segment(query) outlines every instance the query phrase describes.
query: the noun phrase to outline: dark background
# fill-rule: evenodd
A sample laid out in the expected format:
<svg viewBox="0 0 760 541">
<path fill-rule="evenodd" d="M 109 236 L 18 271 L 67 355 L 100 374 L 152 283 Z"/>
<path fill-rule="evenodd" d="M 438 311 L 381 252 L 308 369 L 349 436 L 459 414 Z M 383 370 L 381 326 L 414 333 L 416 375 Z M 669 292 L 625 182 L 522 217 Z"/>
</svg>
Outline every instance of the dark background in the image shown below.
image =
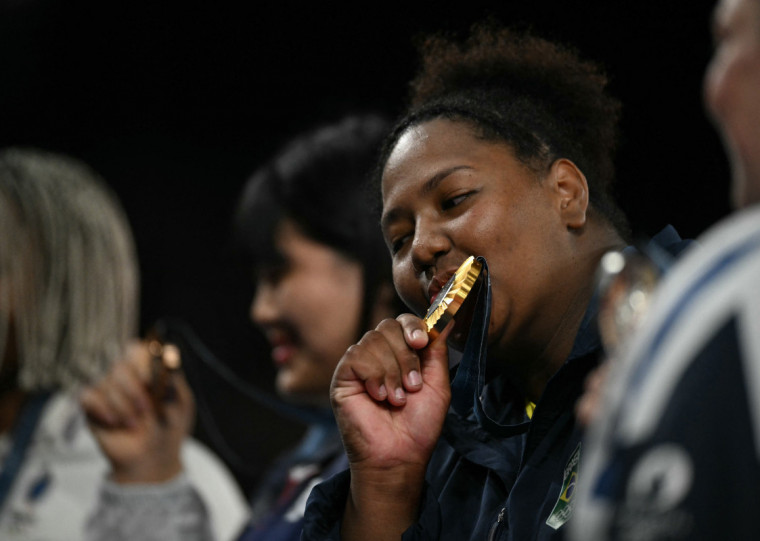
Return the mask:
<svg viewBox="0 0 760 541">
<path fill-rule="evenodd" d="M 294 133 L 352 110 L 374 110 L 394 115 L 401 110 L 416 63 L 412 37 L 433 30 L 460 30 L 489 14 L 506 23 L 532 26 L 540 35 L 574 45 L 584 56 L 602 63 L 611 79 L 611 92 L 623 101 L 622 144 L 618 159 L 619 197 L 637 233 L 652 234 L 670 222 L 685 236 L 695 236 L 727 212 L 728 171 L 719 142 L 702 110 L 700 81 L 711 52 L 709 22 L 713 1 L 637 0 L 459 2 L 449 7 L 439 2 L 329 4 L 325 2 L 65 2 L 58 0 L 0 0 L 0 146 L 25 145 L 66 152 L 87 161 L 107 179 L 123 201 L 137 237 L 143 279 L 142 324 L 144 329 L 163 316 L 179 317 L 195 329 L 201 340 L 240 377 L 269 392 L 274 374 L 262 339 L 248 323 L 247 308 L 253 291 L 228 250 L 228 219 L 245 178 Z M 253 404 L 199 364 L 192 378 L 228 443 L 248 464 L 246 472 L 225 452 L 245 488 L 250 486 L 270 457 L 299 434 L 300 426 Z M 201 421 L 197 434 L 223 453 L 211 427 Z"/>
</svg>

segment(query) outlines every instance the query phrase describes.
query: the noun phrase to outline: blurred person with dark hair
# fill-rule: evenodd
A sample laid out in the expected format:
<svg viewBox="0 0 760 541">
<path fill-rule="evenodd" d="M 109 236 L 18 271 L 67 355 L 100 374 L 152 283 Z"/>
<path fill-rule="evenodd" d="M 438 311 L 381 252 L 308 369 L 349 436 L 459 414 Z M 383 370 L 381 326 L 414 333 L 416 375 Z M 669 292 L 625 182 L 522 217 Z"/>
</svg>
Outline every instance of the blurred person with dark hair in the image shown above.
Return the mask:
<svg viewBox="0 0 760 541">
<path fill-rule="evenodd" d="M 124 356 L 137 331 L 139 277 L 133 240 L 126 216 L 113 193 L 88 166 L 69 157 L 36 150 L 11 148 L 0 151 L 0 352 L 0 538 L 26 540 L 82 540 L 87 516 L 97 503 L 99 487 L 108 467 L 87 427 L 77 401 L 76 390 L 102 376 L 117 358 Z M 206 449 L 189 439 L 182 451 L 190 477 L 206 486 L 200 496 L 218 523 L 217 534 L 223 535 L 242 521 L 242 496 L 229 473 Z M 187 394 L 183 381 L 176 381 L 179 394 Z"/>
<path fill-rule="evenodd" d="M 377 209 L 366 186 L 382 140 L 389 127 L 380 117 L 355 115 L 298 136 L 250 178 L 243 191 L 235 217 L 235 229 L 240 248 L 254 274 L 256 289 L 251 308 L 251 318 L 270 342 L 272 359 L 277 366 L 276 389 L 281 397 L 311 419 L 303 440 L 272 466 L 252 498 L 250 523 L 240 535 L 240 540 L 296 540 L 300 535 L 305 501 L 313 485 L 348 466 L 329 403 L 329 387 L 334 369 L 343 352 L 365 332 L 383 319 L 395 315 L 402 309 L 393 289 L 388 255 L 378 224 Z M 94 394 L 85 399 L 85 405 L 103 431 L 102 444 L 116 471 L 156 471 L 151 453 L 137 452 L 127 460 L 119 459 L 119 449 L 108 440 L 129 431 L 128 424 L 115 425 L 108 422 L 108 416 L 139 420 L 152 414 L 136 407 L 144 390 L 136 376 L 118 407 L 101 400 Z M 206 539 L 204 531 L 189 532 L 180 528 L 157 537 L 151 525 L 167 519 L 161 513 L 134 515 L 132 509 L 140 503 L 137 497 L 134 502 L 124 499 L 102 501 L 101 512 L 122 518 L 92 529 L 93 537 L 106 540 L 136 527 L 140 539 Z M 189 504 L 176 518 L 196 523 L 199 515 L 187 486 L 184 499 Z M 147 488 L 155 495 L 175 496 L 163 484 L 154 483 Z M 249 428 L 265 437 L 270 428 L 253 426 Z M 115 388 L 121 384 L 112 377 L 101 385 Z M 166 433 L 163 437 L 175 447 L 177 439 Z M 152 483 L 155 479 L 145 478 L 134 482 Z M 171 445 L 166 451 L 177 453 Z"/>
<path fill-rule="evenodd" d="M 732 173 L 731 195 L 736 212 L 708 230 L 660 284 L 647 317 L 620 357 L 609 365 L 607 378 L 594 399 L 596 415 L 589 431 L 586 473 L 579 485 L 579 505 L 573 525 L 574 540 L 583 541 L 620 539 L 629 541 L 742 539 L 760 539 L 760 525 L 755 514 L 760 506 L 760 0 L 720 0 L 714 12 L 715 51 L 705 76 L 704 99 L 726 147 Z"/>
<path fill-rule="evenodd" d="M 423 44 L 423 67 L 414 81 L 411 107 L 387 139 L 377 172 L 383 204 L 381 224 L 393 261 L 393 276 L 397 291 L 414 313 L 386 320 L 347 351 L 336 370 L 331 391 L 332 402 L 350 462 L 350 470 L 314 488 L 307 507 L 303 538 L 356 540 L 417 539 L 485 540 L 561 539 L 570 513 L 581 448 L 572 408 L 587 375 L 599 362 L 601 348 L 596 328 L 595 269 L 605 251 L 626 247 L 628 223 L 612 197 L 619 103 L 605 92 L 606 78 L 595 64 L 580 59 L 574 51 L 525 33 L 514 32 L 490 23 L 476 26 L 466 40 L 434 35 Z M 428 336 L 421 318 L 463 262 L 473 255 L 487 261 L 462 359 L 450 384 L 448 337 L 459 347 L 457 332 L 445 329 L 436 339 Z M 671 228 L 656 239 L 674 250 L 681 240 Z"/>
</svg>

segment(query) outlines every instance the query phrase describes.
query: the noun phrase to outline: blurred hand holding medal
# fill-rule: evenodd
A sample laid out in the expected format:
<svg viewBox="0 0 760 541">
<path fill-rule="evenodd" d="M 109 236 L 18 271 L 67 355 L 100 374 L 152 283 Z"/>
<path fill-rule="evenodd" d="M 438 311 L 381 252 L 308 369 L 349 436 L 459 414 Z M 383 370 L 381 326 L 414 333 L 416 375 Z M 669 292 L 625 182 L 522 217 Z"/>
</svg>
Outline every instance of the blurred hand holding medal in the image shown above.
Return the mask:
<svg viewBox="0 0 760 541">
<path fill-rule="evenodd" d="M 147 345 L 151 357 L 150 362 L 150 379 L 148 383 L 149 394 L 158 419 L 163 422 L 165 419 L 164 404 L 173 400 L 176 396 L 176 391 L 172 382 L 172 374 L 178 372 L 181 368 L 181 354 L 179 349 L 175 344 L 165 343 L 156 338 L 150 338 Z"/>
<path fill-rule="evenodd" d="M 608 357 L 613 357 L 629 337 L 641 323 L 647 312 L 661 273 L 657 266 L 644 252 L 633 251 L 611 251 L 602 256 L 597 273 L 597 285 L 599 293 L 599 305 L 598 324 L 600 336 L 605 351 Z"/>
</svg>

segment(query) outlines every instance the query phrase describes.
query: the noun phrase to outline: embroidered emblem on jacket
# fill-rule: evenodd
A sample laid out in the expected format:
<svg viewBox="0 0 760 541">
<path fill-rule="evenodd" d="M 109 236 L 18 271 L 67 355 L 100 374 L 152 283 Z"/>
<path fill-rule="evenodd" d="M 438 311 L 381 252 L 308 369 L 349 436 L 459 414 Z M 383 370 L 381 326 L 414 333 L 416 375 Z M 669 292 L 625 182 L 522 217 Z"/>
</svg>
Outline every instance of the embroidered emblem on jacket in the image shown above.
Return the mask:
<svg viewBox="0 0 760 541">
<path fill-rule="evenodd" d="M 560 528 L 571 516 L 573 505 L 573 497 L 578 475 L 578 467 L 581 449 L 581 443 L 579 443 L 571 455 L 564 469 L 563 478 L 560 494 L 556 503 L 546 522 L 546 524 L 556 530 Z"/>
</svg>

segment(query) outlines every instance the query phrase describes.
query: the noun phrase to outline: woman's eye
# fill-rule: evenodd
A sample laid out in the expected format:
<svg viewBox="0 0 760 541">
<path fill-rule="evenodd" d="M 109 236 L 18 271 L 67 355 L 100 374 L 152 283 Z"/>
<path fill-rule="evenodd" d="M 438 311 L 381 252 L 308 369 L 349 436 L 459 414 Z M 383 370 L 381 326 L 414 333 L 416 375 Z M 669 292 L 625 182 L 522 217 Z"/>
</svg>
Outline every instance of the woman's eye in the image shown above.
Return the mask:
<svg viewBox="0 0 760 541">
<path fill-rule="evenodd" d="M 455 207 L 462 203 L 465 199 L 471 195 L 471 191 L 467 193 L 461 194 L 456 196 L 445 199 L 442 205 L 443 210 L 447 210 L 451 208 Z"/>
<path fill-rule="evenodd" d="M 391 251 L 394 255 L 400 251 L 410 237 L 410 235 L 404 235 L 391 243 Z"/>
<path fill-rule="evenodd" d="M 278 284 L 287 274 L 290 268 L 289 264 L 284 261 L 264 266 L 257 271 L 255 280 L 274 285 Z"/>
</svg>

